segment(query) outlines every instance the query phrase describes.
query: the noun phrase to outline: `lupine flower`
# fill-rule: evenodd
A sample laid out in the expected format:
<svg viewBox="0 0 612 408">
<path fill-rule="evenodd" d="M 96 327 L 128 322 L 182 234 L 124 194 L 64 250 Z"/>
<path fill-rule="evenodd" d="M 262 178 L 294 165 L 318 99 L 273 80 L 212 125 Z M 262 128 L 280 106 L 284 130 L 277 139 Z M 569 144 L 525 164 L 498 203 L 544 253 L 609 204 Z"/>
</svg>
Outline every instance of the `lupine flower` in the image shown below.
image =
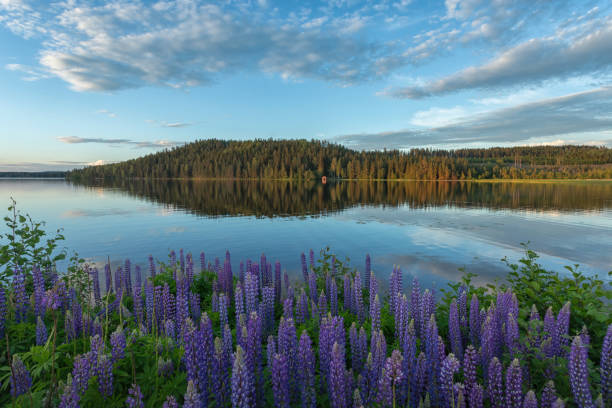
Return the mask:
<svg viewBox="0 0 612 408">
<path fill-rule="evenodd" d="M 548 381 L 544 387 L 542 391 L 541 400 L 541 408 L 551 408 L 557 399 L 556 391 L 555 386 L 553 381 Z"/>
<path fill-rule="evenodd" d="M 373 271 L 371 271 L 370 281 L 369 292 L 369 303 L 370 309 L 369 311 L 371 316 L 372 309 L 371 311 L 371 309 L 374 302 L 374 298 L 378 293 L 378 283 L 375 276 Z"/>
<path fill-rule="evenodd" d="M 128 396 L 126 399 L 126 403 L 129 408 L 144 408 L 143 395 L 140 388 L 137 384 L 133 384 L 128 391 Z"/>
<path fill-rule="evenodd" d="M 43 345 L 46 343 L 47 339 L 47 330 L 45 325 L 43 321 L 39 315 L 37 319 L 36 334 L 36 344 L 39 345 Z"/>
<path fill-rule="evenodd" d="M 288 364 L 287 359 L 284 355 L 276 353 L 273 358 L 271 366 L 272 384 L 275 406 L 281 408 L 289 408 L 289 403 Z"/>
<path fill-rule="evenodd" d="M 219 314 L 220 326 L 221 328 L 225 327 L 226 324 L 228 324 L 228 297 L 223 293 L 222 292 L 219 296 Z"/>
<path fill-rule="evenodd" d="M 24 394 L 28 392 L 32 386 L 32 380 L 29 372 L 22 361 L 17 355 L 13 355 L 13 358 L 11 370 L 11 395 L 14 397 Z"/>
<path fill-rule="evenodd" d="M 117 327 L 117 329 L 111 335 L 110 343 L 112 348 L 111 351 L 113 362 L 117 361 L 125 357 L 126 339 L 125 333 L 121 327 Z"/>
<path fill-rule="evenodd" d="M 253 386 L 251 377 L 247 370 L 243 349 L 239 346 L 237 346 L 233 366 L 231 384 L 232 382 L 232 392 L 231 397 L 232 407 L 239 408 L 251 408 L 252 404 L 250 397 L 252 394 L 252 390 Z"/>
<path fill-rule="evenodd" d="M 565 404 L 563 400 L 559 398 L 552 404 L 552 408 L 565 408 Z"/>
<path fill-rule="evenodd" d="M 318 302 L 317 284 L 316 275 L 314 271 L 309 272 L 309 278 L 308 282 L 309 288 L 309 293 L 310 297 L 315 304 Z"/>
<path fill-rule="evenodd" d="M 329 295 L 330 299 L 330 310 L 331 314 L 335 316 L 336 315 L 338 314 L 338 306 L 337 287 L 336 280 L 337 279 L 333 278 L 331 279 Z"/>
<path fill-rule="evenodd" d="M 40 317 L 44 312 L 44 302 L 45 284 L 43 274 L 38 266 L 34 265 L 32 268 L 32 274 L 34 290 L 34 296 L 35 314 Z"/>
<path fill-rule="evenodd" d="M 470 304 L 470 315 L 469 320 L 470 334 L 470 338 L 474 346 L 479 346 L 480 332 L 482 322 L 480 320 L 479 302 L 478 297 L 474 294 L 472 297 Z"/>
<path fill-rule="evenodd" d="M 460 363 L 455 356 L 451 352 L 442 363 L 440 371 L 440 385 L 443 397 L 443 400 L 446 407 L 454 407 L 456 404 L 456 397 L 453 389 L 454 381 L 453 376 L 459 371 Z"/>
<path fill-rule="evenodd" d="M 601 392 L 605 404 L 612 405 L 612 323 L 607 327 L 607 331 L 603 341 L 600 366 L 601 384 Z"/>
<path fill-rule="evenodd" d="M 430 321 L 431 316 L 434 312 L 434 301 L 433 294 L 430 290 L 426 290 L 420 298 L 420 315 L 421 327 L 420 331 L 422 339 L 425 334 Z"/>
<path fill-rule="evenodd" d="M 330 399 L 332 408 L 347 408 L 348 406 L 346 398 L 347 395 L 346 390 L 346 380 L 344 356 L 344 348 L 337 343 L 334 343 L 331 355 L 329 379 L 329 387 Z"/>
<path fill-rule="evenodd" d="M 283 316 L 286 318 L 293 318 L 293 299 L 289 297 L 287 297 L 283 302 Z"/>
<path fill-rule="evenodd" d="M 311 340 L 306 331 L 303 331 L 300 337 L 298 349 L 298 380 L 300 392 L 300 399 L 304 408 L 313 408 L 316 406 L 315 383 L 315 357 L 311 345 Z"/>
<path fill-rule="evenodd" d="M 365 264 L 364 277 L 364 283 L 365 287 L 369 289 L 370 285 L 371 265 L 371 259 L 369 254 L 366 254 Z"/>
<path fill-rule="evenodd" d="M 509 350 L 512 357 L 517 351 L 518 347 L 519 335 L 519 331 L 518 324 L 516 318 L 511 312 L 507 316 L 506 325 L 505 327 L 506 331 L 505 340 L 506 346 Z"/>
<path fill-rule="evenodd" d="M 373 303 L 370 310 L 370 314 L 372 327 L 371 329 L 373 333 L 379 330 L 380 326 L 380 302 L 378 296 L 379 295 L 375 295 Z"/>
<path fill-rule="evenodd" d="M 246 307 L 246 311 L 247 315 L 251 315 L 249 314 L 257 311 L 257 306 L 258 284 L 257 277 L 251 273 L 247 273 L 245 280 L 245 291 Z"/>
<path fill-rule="evenodd" d="M 587 349 L 582 343 L 580 336 L 576 336 L 572 343 L 568 364 L 568 368 L 570 384 L 574 400 L 579 408 L 589 408 L 593 407 L 593 403 L 588 376 L 589 376 L 587 365 L 588 354 Z"/>
<path fill-rule="evenodd" d="M 487 392 L 491 403 L 491 407 L 497 408 L 501 408 L 505 407 L 505 404 L 503 396 L 502 373 L 502 366 L 499 360 L 495 356 L 489 364 L 487 372 L 488 376 L 488 388 Z"/>
<path fill-rule="evenodd" d="M 477 364 L 478 357 L 477 352 L 471 344 L 466 349 L 464 356 L 463 365 L 464 382 L 465 384 L 466 390 L 469 396 L 472 387 L 476 385 L 476 376 Z"/>
<path fill-rule="evenodd" d="M 4 338 L 4 334 L 6 317 L 7 310 L 6 299 L 6 293 L 3 287 L 0 284 L 0 338 Z"/>
<path fill-rule="evenodd" d="M 557 317 L 555 331 L 553 338 L 553 345 L 557 356 L 558 355 L 562 355 L 562 352 L 565 353 L 567 352 L 563 350 L 569 345 L 569 335 L 570 313 L 570 304 L 568 301 L 560 310 Z"/>
<path fill-rule="evenodd" d="M 463 360 L 463 350 L 459 317 L 457 304 L 454 298 L 451 302 L 449 310 L 448 322 L 448 326 L 451 348 L 454 354 L 459 360 Z"/>
<path fill-rule="evenodd" d="M 112 359 L 107 355 L 102 355 L 99 359 L 97 372 L 98 378 L 98 389 L 104 398 L 112 396 L 113 390 L 113 375 L 112 371 L 113 367 Z"/>
<path fill-rule="evenodd" d="M 158 376 L 163 377 L 168 377 L 173 374 L 174 370 L 174 365 L 171 359 L 165 359 L 160 356 L 158 359 L 157 366 L 157 372 Z"/>
<path fill-rule="evenodd" d="M 404 375 L 401 369 L 403 358 L 399 350 L 393 350 L 391 357 L 387 358 L 379 384 L 379 399 L 382 403 L 390 406 L 395 405 L 397 388 Z"/>
<path fill-rule="evenodd" d="M 15 301 L 15 308 L 16 316 L 15 316 L 17 323 L 21 322 L 25 320 L 28 309 L 29 304 L 25 286 L 25 276 L 19 267 L 15 271 L 13 278 L 13 290 Z"/>
<path fill-rule="evenodd" d="M 308 283 L 308 269 L 307 267 L 305 254 L 302 251 L 301 256 L 301 261 L 302 273 L 305 285 L 306 284 Z"/>
<path fill-rule="evenodd" d="M 535 391 L 530 390 L 525 396 L 522 407 L 525 408 L 538 408 L 538 403 L 537 398 L 534 392 Z"/>
<path fill-rule="evenodd" d="M 184 397 L 184 401 L 183 408 L 200 408 L 200 397 L 198 392 L 197 387 L 193 380 L 189 380 L 188 383 L 186 392 Z"/>
<path fill-rule="evenodd" d="M 483 387 L 479 384 L 474 384 L 471 388 L 468 393 L 468 403 L 470 408 L 483 408 Z"/>
<path fill-rule="evenodd" d="M 175 396 L 169 396 L 167 397 L 162 406 L 162 408 L 179 408 L 179 407 L 178 403 L 174 397 Z"/>
<path fill-rule="evenodd" d="M 319 313 L 322 319 L 326 314 L 327 316 L 327 299 L 324 291 L 322 289 L 321 292 L 318 298 L 318 307 Z"/>
<path fill-rule="evenodd" d="M 240 315 L 244 313 L 245 313 L 244 304 L 244 297 L 242 288 L 241 283 L 238 283 L 235 290 L 235 321 L 238 321 Z"/>
<path fill-rule="evenodd" d="M 523 398 L 522 387 L 522 370 L 519 363 L 518 359 L 515 358 L 512 362 L 508 368 L 506 375 L 506 408 L 520 408 L 522 403 Z"/>
</svg>

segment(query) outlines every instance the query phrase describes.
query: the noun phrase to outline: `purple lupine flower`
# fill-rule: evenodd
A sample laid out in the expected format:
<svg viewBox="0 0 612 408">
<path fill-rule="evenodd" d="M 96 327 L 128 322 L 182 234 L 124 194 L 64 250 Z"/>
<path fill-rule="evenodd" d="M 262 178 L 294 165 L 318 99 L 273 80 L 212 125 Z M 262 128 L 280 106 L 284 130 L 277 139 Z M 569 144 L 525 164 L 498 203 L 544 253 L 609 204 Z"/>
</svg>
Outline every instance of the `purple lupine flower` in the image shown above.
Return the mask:
<svg viewBox="0 0 612 408">
<path fill-rule="evenodd" d="M 364 283 L 365 287 L 369 289 L 370 285 L 371 265 L 371 259 L 369 254 L 366 254 L 365 264 L 364 277 Z"/>
<path fill-rule="evenodd" d="M 374 393 L 373 397 L 377 396 L 376 395 L 378 382 L 379 382 L 381 377 L 386 357 L 386 353 L 387 349 L 386 340 L 381 329 L 377 333 L 373 334 L 371 339 L 372 361 L 372 377 L 371 381 L 374 388 Z"/>
<path fill-rule="evenodd" d="M 600 364 L 601 392 L 605 404 L 612 405 L 612 323 L 607 327 L 607 331 L 603 341 Z"/>
<path fill-rule="evenodd" d="M 201 316 L 201 310 L 200 295 L 197 293 L 189 292 L 189 307 L 191 314 L 192 319 L 195 321 L 199 321 L 199 320 Z"/>
<path fill-rule="evenodd" d="M 321 317 L 322 319 L 326 314 L 327 316 L 327 298 L 326 298 L 324 290 L 321 290 L 321 292 L 319 296 L 318 306 L 318 310 Z"/>
<path fill-rule="evenodd" d="M 360 353 L 361 351 L 359 347 L 358 338 L 358 334 L 356 324 L 357 323 L 353 322 L 349 330 L 349 341 L 351 356 L 352 365 L 353 370 L 357 372 L 361 372 L 360 366 L 362 357 Z"/>
<path fill-rule="evenodd" d="M 261 369 L 261 355 L 262 333 L 262 322 L 257 313 L 253 312 L 250 317 L 248 322 L 247 327 L 246 358 L 247 367 L 249 372 L 253 377 L 253 385 L 257 390 L 261 377 L 260 373 Z M 257 400 L 257 396 L 253 394 L 253 400 Z"/>
<path fill-rule="evenodd" d="M 411 376 L 411 406 L 415 407 L 419 405 L 419 402 L 425 392 L 426 386 L 427 385 L 428 371 L 427 362 L 425 354 L 422 351 L 417 358 L 416 363 L 415 370 L 415 374 Z"/>
<path fill-rule="evenodd" d="M 570 304 L 568 301 L 560 310 L 557 317 L 554 336 L 553 337 L 553 345 L 555 349 L 557 355 L 562 355 L 567 356 L 565 349 L 569 344 L 569 335 L 570 313 Z"/>
<path fill-rule="evenodd" d="M 482 323 L 480 319 L 479 301 L 475 293 L 472 297 L 470 304 L 470 314 L 469 321 L 470 335 L 470 339 L 472 343 L 475 347 L 479 345 L 480 335 L 480 331 Z"/>
<path fill-rule="evenodd" d="M 436 323 L 435 316 L 431 314 L 425 335 L 425 349 L 427 358 L 427 362 L 429 370 L 428 391 L 434 405 L 438 403 L 438 380 L 440 377 L 440 371 L 441 355 L 439 345 L 437 324 Z"/>
<path fill-rule="evenodd" d="M 112 275 L 111 268 L 110 264 L 106 263 L 104 268 L 105 272 L 105 290 L 107 295 L 112 292 L 113 287 L 112 286 Z"/>
<path fill-rule="evenodd" d="M 117 328 L 111 335 L 110 341 L 112 349 L 111 348 L 112 359 L 113 363 L 125 357 L 126 339 L 125 332 L 121 327 L 117 327 Z"/>
<path fill-rule="evenodd" d="M 231 380 L 232 388 L 231 399 L 232 407 L 239 408 L 251 408 L 253 403 L 250 398 L 253 395 L 252 391 L 253 387 L 251 374 L 248 373 L 243 350 L 240 346 L 237 346 L 234 361 Z"/>
<path fill-rule="evenodd" d="M 357 273 L 354 279 L 354 283 L 353 287 L 354 287 L 353 299 L 355 303 L 355 313 L 360 323 L 362 323 L 365 319 L 365 313 L 363 299 L 362 287 L 361 278 L 359 273 Z"/>
<path fill-rule="evenodd" d="M 317 288 L 317 280 L 316 275 L 314 271 L 309 272 L 309 279 L 308 283 L 309 287 L 309 293 L 310 297 L 315 304 L 319 302 L 318 301 L 317 295 L 318 297 Z"/>
<path fill-rule="evenodd" d="M 311 345 L 311 340 L 306 331 L 303 331 L 300 337 L 298 349 L 298 381 L 300 393 L 300 399 L 304 408 L 312 408 L 316 407 L 315 380 L 315 357 Z"/>
<path fill-rule="evenodd" d="M 184 401 L 183 408 L 200 408 L 200 396 L 198 392 L 196 384 L 193 380 L 189 380 L 188 383 L 186 392 L 184 397 Z"/>
<path fill-rule="evenodd" d="M 371 328 L 372 332 L 377 332 L 380 328 L 380 302 L 378 296 L 379 295 L 375 295 L 374 300 L 371 306 L 370 311 L 371 323 L 372 327 Z"/>
<path fill-rule="evenodd" d="M 557 399 L 556 389 L 553 381 L 551 380 L 546 383 L 542 391 L 541 398 L 541 408 L 551 408 Z"/>
<path fill-rule="evenodd" d="M 570 384 L 574 400 L 579 408 L 590 408 L 594 406 L 589 383 L 589 374 L 587 366 L 587 361 L 588 357 L 587 348 L 582 343 L 580 336 L 576 336 L 572 343 L 568 364 L 568 368 Z"/>
<path fill-rule="evenodd" d="M 174 296 L 170 293 L 170 288 L 167 282 L 166 282 L 163 287 L 162 297 L 163 303 L 162 302 L 163 308 L 163 312 L 161 309 L 160 311 L 164 320 L 174 318 L 176 313 L 175 310 L 175 301 Z"/>
<path fill-rule="evenodd" d="M 455 356 L 451 352 L 442 363 L 440 371 L 440 387 L 445 407 L 452 407 L 456 406 L 456 399 L 453 388 L 454 382 L 454 375 L 459 371 L 460 363 Z"/>
<path fill-rule="evenodd" d="M 32 386 L 32 380 L 29 372 L 24 364 L 21 359 L 17 355 L 13 355 L 13 358 L 11 370 L 11 395 L 14 397 L 24 394 L 28 392 Z"/>
<path fill-rule="evenodd" d="M 168 337 L 174 340 L 176 340 L 176 335 L 175 324 L 173 320 L 169 319 L 168 319 L 164 321 L 163 329 L 163 333 Z"/>
<path fill-rule="evenodd" d="M 131 263 L 129 259 L 126 259 L 124 265 L 125 269 L 124 271 L 123 278 L 125 281 L 125 288 L 127 292 L 128 297 L 132 292 L 132 288 L 131 267 Z"/>
<path fill-rule="evenodd" d="M 64 391 L 60 397 L 60 402 L 58 406 L 60 408 L 79 408 L 80 394 L 79 396 L 72 384 L 72 379 L 69 373 L 66 385 L 64 387 Z"/>
<path fill-rule="evenodd" d="M 136 286 L 134 289 L 134 315 L 135 313 L 137 319 L 137 323 L 139 324 L 143 322 L 143 308 L 141 292 L 141 286 Z"/>
<path fill-rule="evenodd" d="M 544 330 L 542 346 L 544 350 L 546 357 L 550 358 L 556 356 L 555 343 L 553 338 L 557 330 L 556 329 L 557 325 L 552 311 L 552 307 L 549 307 L 546 312 L 544 319 Z"/>
<path fill-rule="evenodd" d="M 369 292 L 369 303 L 368 303 L 370 308 L 369 310 L 371 316 L 371 309 L 374 302 L 375 297 L 378 293 L 378 283 L 375 276 L 373 271 L 371 271 L 370 281 Z"/>
<path fill-rule="evenodd" d="M 552 408 L 565 408 L 565 402 L 561 399 L 559 398 L 553 403 Z"/>
<path fill-rule="evenodd" d="M 34 310 L 36 315 L 41 316 L 44 312 L 44 304 L 43 304 L 45 289 L 45 284 L 43 274 L 38 266 L 34 265 L 32 268 L 32 274 L 34 290 Z"/>
<path fill-rule="evenodd" d="M 448 319 L 448 327 L 451 346 L 451 349 L 453 353 L 459 360 L 463 360 L 462 350 L 463 348 L 462 343 L 460 323 L 457 304 L 454 298 L 450 304 Z"/>
<path fill-rule="evenodd" d="M 136 265 L 135 268 L 135 286 L 139 288 L 143 287 L 142 286 L 142 278 L 141 269 L 139 265 Z"/>
<path fill-rule="evenodd" d="M 283 301 L 283 317 L 288 318 L 293 318 L 293 299 L 289 297 Z"/>
<path fill-rule="evenodd" d="M 156 270 L 154 260 L 152 255 L 150 255 L 148 256 L 149 266 L 149 275 L 152 279 L 153 278 L 156 276 Z"/>
<path fill-rule="evenodd" d="M 462 333 L 464 336 L 468 334 L 468 326 L 467 303 L 467 289 L 465 286 L 461 286 L 458 299 L 458 303 L 460 323 Z"/>
<path fill-rule="evenodd" d="M 212 375 L 211 368 L 214 343 L 214 340 L 212 328 L 212 323 L 206 312 L 201 314 L 199 331 L 196 334 L 197 345 L 196 352 L 196 360 L 198 372 L 198 384 L 200 388 L 200 393 L 203 400 L 207 399 L 207 387 L 210 381 L 210 376 Z"/>
<path fill-rule="evenodd" d="M 505 330 L 506 328 L 505 339 L 506 346 L 510 352 L 512 358 L 518 350 L 519 342 L 519 330 L 517 321 L 515 316 L 511 312 L 507 316 Z"/>
<path fill-rule="evenodd" d="M 346 371 L 344 357 L 344 348 L 337 343 L 334 343 L 332 350 L 329 372 L 329 387 L 330 399 L 332 408 L 348 408 L 348 403 L 346 399 L 347 394 L 346 389 Z"/>
<path fill-rule="evenodd" d="M 6 297 L 6 293 L 4 288 L 0 285 L 0 338 L 4 338 L 4 334 L 6 318 L 7 310 Z"/>
<path fill-rule="evenodd" d="M 403 354 L 402 371 L 404 375 L 400 385 L 399 399 L 400 405 L 405 406 L 409 401 L 410 396 L 408 393 L 410 390 L 410 377 L 415 374 L 417 351 L 416 334 L 414 326 L 414 320 L 410 320 L 409 324 L 407 325 L 403 337 L 403 341 L 400 345 L 402 349 Z"/>
<path fill-rule="evenodd" d="M 81 396 L 85 393 L 88 387 L 88 383 L 90 378 L 92 374 L 92 362 L 89 355 L 80 355 L 75 357 L 73 364 L 72 376 L 73 380 L 73 386 L 76 392 Z"/>
<path fill-rule="evenodd" d="M 218 313 L 219 311 L 219 303 L 218 299 L 219 299 L 217 291 L 214 288 L 213 290 L 213 294 L 211 298 L 211 309 L 213 313 Z"/>
<path fill-rule="evenodd" d="M 261 311 L 260 316 L 261 315 L 263 327 L 265 332 L 270 332 L 273 328 L 275 322 L 274 319 L 274 289 L 271 287 L 264 287 L 262 291 L 262 298 Z"/>
<path fill-rule="evenodd" d="M 176 291 L 176 324 L 178 333 L 182 336 L 183 332 L 183 328 L 185 321 L 189 316 L 188 293 L 188 289 L 186 286 L 187 282 L 186 279 L 182 279 L 177 282 Z"/>
<path fill-rule="evenodd" d="M 193 380 L 197 384 L 198 375 L 197 356 L 196 331 L 193 323 L 191 319 L 187 318 L 184 323 L 182 336 L 183 340 L 183 344 L 185 351 L 183 356 L 183 360 L 187 374 L 187 380 L 189 381 Z"/>
<path fill-rule="evenodd" d="M 126 403 L 129 408 L 144 408 L 143 395 L 140 388 L 137 384 L 132 384 L 128 391 L 128 396 L 126 399 Z"/>
<path fill-rule="evenodd" d="M 174 396 L 170 395 L 168 395 L 162 406 L 162 408 L 179 408 L 179 405 Z"/>
<path fill-rule="evenodd" d="M 308 300 L 304 290 L 302 288 L 300 295 L 297 306 L 296 322 L 299 324 L 304 323 L 309 319 Z"/>
<path fill-rule="evenodd" d="M 174 366 L 172 360 L 170 359 L 164 359 L 160 356 L 158 359 L 157 366 L 157 375 L 160 377 L 169 377 L 173 374 L 174 370 Z"/>
<path fill-rule="evenodd" d="M 534 392 L 535 391 L 529 390 L 525 396 L 522 407 L 525 408 L 538 408 L 538 403 L 537 398 Z"/>
<path fill-rule="evenodd" d="M 420 306 L 420 312 L 421 330 L 420 328 L 421 338 L 423 338 L 426 334 L 427 330 L 430 320 L 431 316 L 434 312 L 435 305 L 433 295 L 431 291 L 427 289 L 420 298 L 421 303 Z"/>
<path fill-rule="evenodd" d="M 257 305 L 258 287 L 258 283 L 257 276 L 251 273 L 247 273 L 245 280 L 245 284 L 246 314 L 249 315 L 253 312 L 256 312 L 258 307 Z"/>
<path fill-rule="evenodd" d="M 515 358 L 507 369 L 506 378 L 506 402 L 505 406 L 508 408 L 520 408 L 523 400 L 522 385 L 522 371 L 518 359 Z"/>
<path fill-rule="evenodd" d="M 400 382 L 403 378 L 405 374 L 402 371 L 402 364 L 403 358 L 399 350 L 393 350 L 391 356 L 386 360 L 382 375 L 379 381 L 379 389 L 378 398 L 385 406 L 395 406 L 396 402 L 396 393 Z"/>
<path fill-rule="evenodd" d="M 301 265 L 304 282 L 306 285 L 308 282 L 308 269 L 307 267 L 305 254 L 302 251 L 301 255 L 300 260 L 301 258 Z"/>
<path fill-rule="evenodd" d="M 224 328 L 227 323 L 228 325 L 228 301 L 229 303 L 228 297 L 224 294 L 226 293 L 221 293 L 219 296 L 219 314 L 220 328 Z"/>
<path fill-rule="evenodd" d="M 230 382 L 229 375 L 231 364 L 231 349 L 226 351 L 221 339 L 217 336 L 214 343 L 214 352 L 212 370 L 212 388 L 215 401 L 218 406 L 227 406 L 230 399 Z M 201 398 L 202 402 L 206 401 L 206 398 Z M 249 398 L 253 397 L 249 394 Z"/>
<path fill-rule="evenodd" d="M 97 375 L 98 377 L 98 389 L 100 393 L 104 399 L 113 395 L 113 365 L 112 358 L 105 354 L 100 356 L 98 363 Z"/>
<path fill-rule="evenodd" d="M 453 392 L 456 397 L 456 401 L 454 404 L 454 408 L 466 408 L 466 404 L 465 389 L 464 385 L 461 383 L 455 383 L 453 386 Z"/>
<path fill-rule="evenodd" d="M 484 394 L 482 386 L 476 382 L 471 388 L 468 393 L 468 403 L 470 408 L 483 408 L 483 394 Z"/>
<path fill-rule="evenodd" d="M 288 380 L 290 384 L 290 390 L 292 395 L 296 394 L 297 390 L 297 361 L 294 356 L 298 353 L 297 347 L 298 343 L 296 331 L 293 319 L 287 319 L 281 318 L 278 333 L 278 353 L 284 355 L 287 359 L 289 371 L 289 376 Z"/>
<path fill-rule="evenodd" d="M 237 285 L 236 284 L 234 303 L 235 301 L 235 321 L 238 321 L 240 315 L 244 313 L 245 313 L 244 304 L 244 297 L 241 283 L 239 281 Z"/>
<path fill-rule="evenodd" d="M 43 345 L 46 343 L 47 339 L 47 330 L 45 325 L 41 317 L 39 316 L 37 317 L 36 336 L 36 345 Z"/>
<path fill-rule="evenodd" d="M 25 321 L 29 303 L 28 298 L 26 293 L 25 282 L 25 276 L 22 271 L 21 268 L 17 267 L 14 274 L 13 279 L 13 288 L 15 307 L 15 318 L 17 323 Z"/>
<path fill-rule="evenodd" d="M 488 367 L 487 373 L 488 375 L 488 386 L 487 393 L 489 397 L 492 408 L 501 408 L 505 407 L 504 397 L 503 396 L 502 373 L 502 366 L 500 362 L 497 357 L 493 357 Z"/>
<path fill-rule="evenodd" d="M 271 367 L 272 384 L 275 406 L 281 408 L 288 408 L 290 400 L 289 396 L 288 377 L 288 365 L 286 356 L 278 353 L 273 356 Z"/>
<path fill-rule="evenodd" d="M 336 315 L 338 314 L 338 300 L 336 278 L 331 279 L 329 295 L 330 299 L 329 298 L 330 304 L 330 310 L 331 314 L 335 316 Z"/>
<path fill-rule="evenodd" d="M 151 282 L 147 281 L 145 284 L 145 297 L 146 319 L 146 326 L 150 334 L 153 330 L 154 312 L 154 290 L 153 286 Z"/>
<path fill-rule="evenodd" d="M 464 381 L 467 393 L 470 394 L 472 388 L 476 385 L 477 368 L 477 364 L 478 357 L 477 352 L 472 345 L 468 345 L 464 354 L 463 367 Z"/>
</svg>

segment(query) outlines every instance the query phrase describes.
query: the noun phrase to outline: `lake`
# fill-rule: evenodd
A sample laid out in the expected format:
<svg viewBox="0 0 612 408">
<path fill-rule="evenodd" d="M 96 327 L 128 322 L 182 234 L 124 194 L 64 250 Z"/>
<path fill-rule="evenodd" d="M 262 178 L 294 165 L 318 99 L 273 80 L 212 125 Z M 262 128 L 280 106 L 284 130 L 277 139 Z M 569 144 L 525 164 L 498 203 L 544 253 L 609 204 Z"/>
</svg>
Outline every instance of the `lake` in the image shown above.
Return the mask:
<svg viewBox="0 0 612 408">
<path fill-rule="evenodd" d="M 300 277 L 300 254 L 312 248 L 317 252 L 327 246 L 341 259 L 349 257 L 351 265 L 363 270 L 366 252 L 371 255 L 373 271 L 386 278 L 395 264 L 403 268 L 405 284 L 417 276 L 423 287 L 439 288 L 462 276 L 459 267 L 478 274 L 477 283 L 502 279 L 508 270 L 500 258 L 516 262 L 524 252 L 521 243 L 529 241 L 529 247 L 541 255 L 541 264 L 561 272 L 564 265 L 579 264 L 585 273 L 605 275 L 612 267 L 612 181 L 512 182 L 343 182 L 327 184 L 272 181 L 132 181 L 113 184 L 79 185 L 60 179 L 0 179 L 0 198 L 7 208 L 11 196 L 15 198 L 20 209 L 37 220 L 46 220 L 48 230 L 63 227 L 66 239 L 62 244 L 98 266 L 108 260 L 117 265 L 126 258 L 145 267 L 149 254 L 160 260 L 167 260 L 169 251 L 183 249 L 197 257 L 203 250 L 208 260 L 223 259 L 226 250 L 230 251 L 234 270 L 238 270 L 240 261 L 257 260 L 263 252 L 269 260 L 276 261 L 294 278 Z"/>
</svg>

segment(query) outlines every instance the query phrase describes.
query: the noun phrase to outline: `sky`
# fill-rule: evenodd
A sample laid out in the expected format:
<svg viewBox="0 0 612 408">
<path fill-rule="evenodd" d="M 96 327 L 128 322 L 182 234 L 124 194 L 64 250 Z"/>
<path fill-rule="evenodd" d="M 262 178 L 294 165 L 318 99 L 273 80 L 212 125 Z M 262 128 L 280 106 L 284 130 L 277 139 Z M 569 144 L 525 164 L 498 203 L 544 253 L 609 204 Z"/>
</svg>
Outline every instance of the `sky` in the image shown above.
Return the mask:
<svg viewBox="0 0 612 408">
<path fill-rule="evenodd" d="M 0 0 L 0 171 L 60 170 L 125 160 L 200 139 L 304 138 L 331 141 L 356 149 L 453 148 L 553 144 L 612 145 L 612 1 L 518 0 L 397 0 L 379 1 L 341 0 L 314 1 L 232 0 L 213 2 L 193 0 L 38 1 L 34 0 Z"/>
</svg>

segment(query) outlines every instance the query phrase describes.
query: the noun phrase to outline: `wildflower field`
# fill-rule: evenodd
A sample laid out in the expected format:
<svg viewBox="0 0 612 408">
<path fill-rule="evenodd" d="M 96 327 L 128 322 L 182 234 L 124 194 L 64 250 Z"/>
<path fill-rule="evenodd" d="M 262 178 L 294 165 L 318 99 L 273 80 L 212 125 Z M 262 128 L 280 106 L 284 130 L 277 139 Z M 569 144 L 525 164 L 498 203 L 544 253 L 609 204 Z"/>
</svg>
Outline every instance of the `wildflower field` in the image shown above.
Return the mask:
<svg viewBox="0 0 612 408">
<path fill-rule="evenodd" d="M 508 263 L 508 277 L 499 284 L 475 288 L 470 273 L 438 293 L 423 289 L 397 266 L 388 274 L 371 270 L 369 255 L 358 268 L 334 257 L 328 249 L 301 255 L 301 276 L 291 281 L 278 262 L 265 258 L 242 261 L 234 271 L 229 252 L 221 259 L 172 251 L 164 262 L 149 257 L 147 271 L 125 260 L 112 269 L 109 262 L 99 270 L 75 256 L 59 274 L 55 265 L 67 256 L 56 250 L 62 234 L 48 235 L 39 223 L 19 214 L 13 206 L 6 220 L 9 232 L 0 240 L 0 405 L 19 407 L 269 407 L 528 407 L 612 407 L 612 321 L 610 281 L 584 276 L 575 265 L 562 273 L 547 271 L 537 263 L 537 255 L 528 249 L 518 264 Z"/>
</svg>

